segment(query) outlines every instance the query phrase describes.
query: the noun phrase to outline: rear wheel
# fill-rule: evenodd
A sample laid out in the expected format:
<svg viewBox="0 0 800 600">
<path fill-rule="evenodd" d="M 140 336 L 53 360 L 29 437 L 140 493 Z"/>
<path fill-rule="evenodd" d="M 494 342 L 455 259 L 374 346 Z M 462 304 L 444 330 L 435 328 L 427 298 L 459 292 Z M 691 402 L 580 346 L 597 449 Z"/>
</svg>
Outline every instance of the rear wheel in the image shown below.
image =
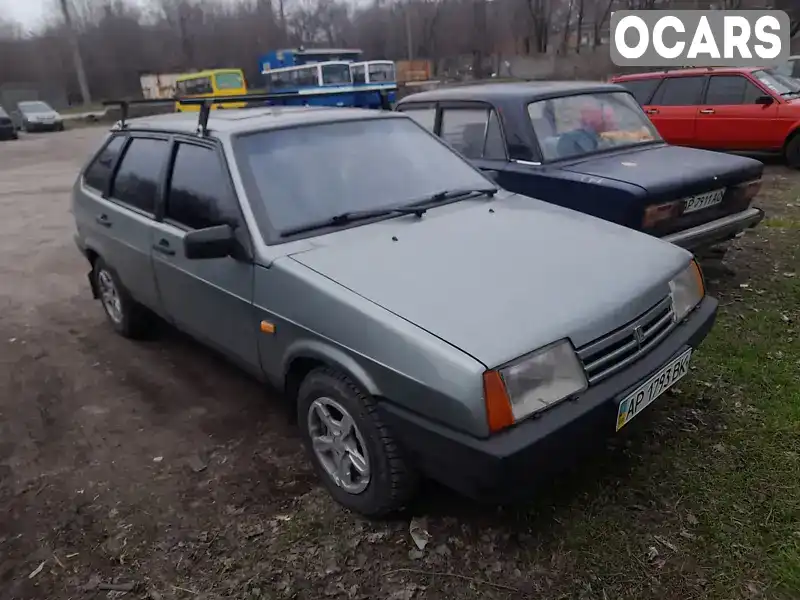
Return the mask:
<svg viewBox="0 0 800 600">
<path fill-rule="evenodd" d="M 100 258 L 96 258 L 93 268 L 93 275 L 95 288 L 107 317 L 114 330 L 122 336 L 130 338 L 143 338 L 149 332 L 152 324 L 150 315 L 145 308 L 133 300 L 120 283 L 116 273 Z"/>
<path fill-rule="evenodd" d="M 787 164 L 791 167 L 796 169 L 800 169 L 800 132 L 794 134 L 792 138 L 787 142 L 784 153 Z"/>
<path fill-rule="evenodd" d="M 327 368 L 320 368 L 309 373 L 300 386 L 297 405 L 298 420 L 304 443 L 315 469 L 330 493 L 340 504 L 360 514 L 371 517 L 379 517 L 403 508 L 416 490 L 417 475 L 405 460 L 399 447 L 378 415 L 374 400 L 364 393 L 345 376 Z"/>
</svg>

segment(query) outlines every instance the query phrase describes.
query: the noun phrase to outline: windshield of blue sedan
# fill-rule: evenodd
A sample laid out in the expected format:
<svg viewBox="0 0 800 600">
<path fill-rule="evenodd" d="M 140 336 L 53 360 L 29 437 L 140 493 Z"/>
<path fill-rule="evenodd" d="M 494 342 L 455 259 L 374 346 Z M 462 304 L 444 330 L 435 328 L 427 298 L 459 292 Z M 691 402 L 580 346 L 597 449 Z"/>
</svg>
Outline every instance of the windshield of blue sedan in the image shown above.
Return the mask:
<svg viewBox="0 0 800 600">
<path fill-rule="evenodd" d="M 371 118 L 360 120 L 310 125 L 252 133 L 235 138 L 234 145 L 236 158 L 251 204 L 260 203 L 268 228 L 278 233 L 325 221 L 346 212 L 377 210 L 405 205 L 446 190 L 491 187 L 491 183 L 464 160 L 409 118 Z"/>
<path fill-rule="evenodd" d="M 560 97 L 534 102 L 528 105 L 528 112 L 545 161 L 579 157 L 610 149 L 633 146 L 662 140 L 657 131 L 634 98 L 627 92 L 603 92 Z"/>
</svg>

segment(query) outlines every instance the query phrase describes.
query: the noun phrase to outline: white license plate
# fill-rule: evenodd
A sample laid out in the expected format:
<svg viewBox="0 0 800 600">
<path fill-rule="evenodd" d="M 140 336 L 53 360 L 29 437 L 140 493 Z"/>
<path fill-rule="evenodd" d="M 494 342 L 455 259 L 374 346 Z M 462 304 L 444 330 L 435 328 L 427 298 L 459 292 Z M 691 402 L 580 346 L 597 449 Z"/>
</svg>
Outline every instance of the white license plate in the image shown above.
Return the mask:
<svg viewBox="0 0 800 600">
<path fill-rule="evenodd" d="M 697 195 L 689 198 L 685 200 L 684 213 L 694 212 L 721 203 L 725 192 L 725 188 Z"/>
<path fill-rule="evenodd" d="M 692 350 L 690 348 L 663 367 L 636 390 L 630 394 L 619 404 L 616 428 L 617 432 L 635 417 L 645 408 L 668 389 L 687 374 Z"/>
</svg>

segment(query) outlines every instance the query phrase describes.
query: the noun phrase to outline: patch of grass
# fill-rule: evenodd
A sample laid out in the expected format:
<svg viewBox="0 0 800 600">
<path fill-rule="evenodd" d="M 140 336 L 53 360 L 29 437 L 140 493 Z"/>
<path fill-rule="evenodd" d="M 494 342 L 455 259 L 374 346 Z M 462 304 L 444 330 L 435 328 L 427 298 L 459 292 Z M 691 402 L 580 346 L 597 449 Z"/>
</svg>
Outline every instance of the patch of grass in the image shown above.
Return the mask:
<svg viewBox="0 0 800 600">
<path fill-rule="evenodd" d="M 774 217 L 764 219 L 763 224 L 766 227 L 788 229 L 800 229 L 800 221 L 787 218 Z"/>
</svg>

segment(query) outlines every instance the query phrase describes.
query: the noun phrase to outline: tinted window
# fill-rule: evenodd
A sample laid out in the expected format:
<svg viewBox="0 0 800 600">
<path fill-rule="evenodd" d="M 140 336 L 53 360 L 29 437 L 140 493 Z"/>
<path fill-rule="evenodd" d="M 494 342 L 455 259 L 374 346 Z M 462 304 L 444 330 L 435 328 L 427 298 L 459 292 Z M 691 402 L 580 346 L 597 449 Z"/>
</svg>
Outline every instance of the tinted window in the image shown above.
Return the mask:
<svg viewBox="0 0 800 600">
<path fill-rule="evenodd" d="M 440 135 L 444 140 L 465 156 L 469 158 L 481 158 L 483 154 L 484 143 L 490 110 L 484 109 L 443 109 Z"/>
<path fill-rule="evenodd" d="M 664 79 L 650 104 L 664 106 L 688 106 L 700 104 L 700 96 L 704 83 L 704 77 L 673 77 Z"/>
<path fill-rule="evenodd" d="M 362 84 L 366 82 L 366 70 L 364 65 L 360 65 L 356 66 L 351 66 L 351 72 L 352 78 L 354 83 L 358 83 Z"/>
<path fill-rule="evenodd" d="M 755 98 L 765 94 L 745 78 L 740 76 L 713 76 L 710 79 L 706 94 L 705 103 L 711 105 L 728 105 L 751 104 L 755 102 Z"/>
<path fill-rule="evenodd" d="M 460 157 L 408 119 L 396 118 L 372 118 L 361 120 L 296 127 L 254 133 L 234 138 L 236 158 L 250 201 L 263 228 L 266 222 L 279 232 L 302 226 L 324 222 L 343 212 L 378 209 L 411 203 L 449 189 L 490 188 L 494 185 Z"/>
<path fill-rule="evenodd" d="M 620 84 L 630 91 L 634 96 L 638 103 L 643 105 L 648 103 L 661 80 L 658 78 L 650 78 L 652 79 L 647 79 L 627 81 L 620 82 Z"/>
<path fill-rule="evenodd" d="M 111 195 L 117 200 L 147 212 L 153 213 L 159 185 L 160 176 L 167 157 L 168 143 L 162 140 L 139 138 L 133 138 L 123 157 L 118 171 L 114 181 Z"/>
<path fill-rule="evenodd" d="M 503 140 L 499 119 L 496 112 L 492 110 L 489 118 L 484 149 L 484 158 L 493 159 L 507 159 L 505 144 Z"/>
<path fill-rule="evenodd" d="M 189 144 L 179 144 L 172 172 L 165 214 L 166 218 L 193 229 L 199 229 L 227 223 L 235 221 L 237 212 L 227 185 L 228 177 L 219 157 L 213 150 Z"/>
<path fill-rule="evenodd" d="M 202 78 L 197 78 L 186 80 L 176 82 L 176 93 L 182 96 L 186 96 L 206 94 L 213 94 L 213 89 L 210 77 L 200 77 Z"/>
<path fill-rule="evenodd" d="M 399 109 L 405 114 L 406 114 L 429 131 L 433 132 L 435 125 L 435 121 L 436 111 L 434 107 L 417 107 L 413 108 L 412 107 Z"/>
<path fill-rule="evenodd" d="M 84 183 L 88 186 L 105 193 L 117 158 L 124 144 L 125 138 L 123 135 L 112 138 L 86 171 L 84 175 Z"/>
</svg>

